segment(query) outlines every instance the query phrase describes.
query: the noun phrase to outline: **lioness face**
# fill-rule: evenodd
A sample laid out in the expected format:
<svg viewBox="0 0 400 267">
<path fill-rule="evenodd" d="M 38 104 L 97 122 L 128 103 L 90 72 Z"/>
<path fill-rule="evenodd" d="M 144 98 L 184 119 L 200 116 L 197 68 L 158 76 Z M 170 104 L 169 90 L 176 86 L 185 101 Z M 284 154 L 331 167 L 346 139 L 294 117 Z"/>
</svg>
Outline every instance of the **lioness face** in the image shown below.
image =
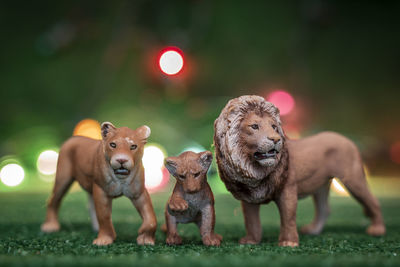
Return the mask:
<svg viewBox="0 0 400 267">
<path fill-rule="evenodd" d="M 177 157 L 168 157 L 165 161 L 165 165 L 169 172 L 177 179 L 177 183 L 181 184 L 183 188 L 184 192 L 191 194 L 198 192 L 203 188 L 203 185 L 207 178 L 206 175 L 212 161 L 212 153 L 208 151 L 196 153 L 189 151 L 183 153 Z"/>
<path fill-rule="evenodd" d="M 137 162 L 142 158 L 144 146 L 150 134 L 150 128 L 146 126 L 142 126 L 134 130 L 132 130 L 126 127 L 117 128 L 109 122 L 104 122 L 101 127 L 103 140 L 103 148 L 106 160 L 113 170 L 116 177 L 122 179 L 128 177 Z"/>
<path fill-rule="evenodd" d="M 274 167 L 279 161 L 281 156 L 280 152 L 282 148 L 283 142 L 282 138 L 279 133 L 278 124 L 266 113 L 259 115 L 254 112 L 251 112 L 245 117 L 240 126 L 240 140 L 243 145 L 244 153 L 252 160 L 265 167 Z"/>
</svg>

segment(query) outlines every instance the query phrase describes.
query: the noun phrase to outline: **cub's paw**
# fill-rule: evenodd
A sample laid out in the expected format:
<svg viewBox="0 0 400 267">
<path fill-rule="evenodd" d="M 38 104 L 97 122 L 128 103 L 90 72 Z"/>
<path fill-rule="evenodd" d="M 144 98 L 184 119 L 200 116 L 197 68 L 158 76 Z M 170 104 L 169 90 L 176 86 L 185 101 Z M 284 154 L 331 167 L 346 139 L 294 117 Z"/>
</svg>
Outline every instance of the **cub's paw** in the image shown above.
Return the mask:
<svg viewBox="0 0 400 267">
<path fill-rule="evenodd" d="M 317 227 L 312 224 L 307 224 L 309 225 L 303 225 L 305 226 L 301 227 L 300 231 L 302 234 L 311 235 L 319 235 L 322 231 L 322 227 Z"/>
<path fill-rule="evenodd" d="M 374 225 L 370 225 L 367 229 L 367 234 L 371 235 L 372 236 L 381 236 L 385 234 L 386 230 L 384 225 L 382 224 L 372 224 Z"/>
<path fill-rule="evenodd" d="M 254 237 L 248 236 L 246 236 L 244 237 L 239 240 L 239 244 L 247 244 L 252 245 L 259 244 L 260 242 L 260 240 L 256 240 Z"/>
<path fill-rule="evenodd" d="M 150 235 L 146 233 L 144 233 L 140 234 L 137 238 L 137 244 L 140 245 L 153 245 L 155 244 L 155 240 L 154 236 Z"/>
<path fill-rule="evenodd" d="M 49 233 L 56 232 L 60 230 L 60 224 L 56 221 L 52 221 L 54 222 L 46 222 L 41 225 L 41 231 L 45 233 Z"/>
<path fill-rule="evenodd" d="M 279 241 L 279 246 L 286 247 L 298 247 L 299 245 L 299 243 L 298 242 L 288 241 L 281 241 L 280 243 Z"/>
<path fill-rule="evenodd" d="M 166 244 L 171 245 L 178 245 L 182 244 L 182 240 L 180 236 L 177 234 L 171 234 L 167 236 L 166 240 Z"/>
<path fill-rule="evenodd" d="M 188 209 L 188 204 L 185 200 L 181 199 L 174 199 L 169 202 L 169 208 L 173 211 L 184 211 Z"/>
<path fill-rule="evenodd" d="M 112 237 L 104 235 L 105 236 L 100 236 L 95 239 L 92 243 L 94 245 L 100 246 L 104 246 L 112 244 L 114 240 L 113 239 Z"/>
<path fill-rule="evenodd" d="M 218 235 L 214 234 L 210 234 L 202 237 L 203 244 L 207 246 L 220 246 L 221 241 L 222 237 Z"/>
</svg>

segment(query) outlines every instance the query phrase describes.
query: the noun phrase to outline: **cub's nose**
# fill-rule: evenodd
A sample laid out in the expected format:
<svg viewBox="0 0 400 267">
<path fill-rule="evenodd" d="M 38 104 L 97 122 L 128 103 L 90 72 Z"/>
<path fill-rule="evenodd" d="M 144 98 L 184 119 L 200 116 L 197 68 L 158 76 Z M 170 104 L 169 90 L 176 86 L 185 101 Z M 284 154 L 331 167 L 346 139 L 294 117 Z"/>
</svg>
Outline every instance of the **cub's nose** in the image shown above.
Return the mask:
<svg viewBox="0 0 400 267">
<path fill-rule="evenodd" d="M 268 139 L 274 142 L 274 144 L 278 143 L 281 139 L 280 136 L 275 136 L 271 137 L 268 137 Z"/>
<path fill-rule="evenodd" d="M 122 165 L 124 163 L 128 161 L 128 160 L 123 158 L 119 158 L 115 160 Z"/>
</svg>

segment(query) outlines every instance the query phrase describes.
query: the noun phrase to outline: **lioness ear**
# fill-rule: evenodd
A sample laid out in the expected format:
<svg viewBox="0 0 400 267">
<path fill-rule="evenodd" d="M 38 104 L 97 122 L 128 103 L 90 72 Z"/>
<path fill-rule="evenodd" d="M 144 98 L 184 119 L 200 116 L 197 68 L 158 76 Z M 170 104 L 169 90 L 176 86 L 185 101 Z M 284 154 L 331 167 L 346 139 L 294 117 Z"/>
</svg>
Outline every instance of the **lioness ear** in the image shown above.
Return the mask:
<svg viewBox="0 0 400 267">
<path fill-rule="evenodd" d="M 172 176 L 176 177 L 177 166 L 176 157 L 168 157 L 167 159 L 166 157 L 164 164 L 165 166 Z"/>
<path fill-rule="evenodd" d="M 103 139 L 105 139 L 109 133 L 115 131 L 116 127 L 110 122 L 103 122 L 101 125 L 101 134 Z"/>
<path fill-rule="evenodd" d="M 212 163 L 213 157 L 212 153 L 210 151 L 207 151 L 199 153 L 200 155 L 199 160 L 200 164 L 203 168 L 203 169 L 207 171 Z"/>
<path fill-rule="evenodd" d="M 147 140 L 151 133 L 151 129 L 148 126 L 144 125 L 136 129 L 136 131 L 140 137 L 143 143 L 147 143 Z"/>
</svg>

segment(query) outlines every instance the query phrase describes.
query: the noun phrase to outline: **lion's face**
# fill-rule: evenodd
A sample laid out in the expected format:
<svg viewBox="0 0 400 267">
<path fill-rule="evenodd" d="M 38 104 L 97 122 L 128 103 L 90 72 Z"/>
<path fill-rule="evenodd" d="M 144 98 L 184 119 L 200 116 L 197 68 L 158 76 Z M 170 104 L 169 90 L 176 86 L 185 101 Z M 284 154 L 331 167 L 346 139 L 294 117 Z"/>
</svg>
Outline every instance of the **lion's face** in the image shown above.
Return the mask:
<svg viewBox="0 0 400 267">
<path fill-rule="evenodd" d="M 283 139 L 280 134 L 278 123 L 266 113 L 260 115 L 254 112 L 249 112 L 244 118 L 240 125 L 240 137 L 239 139 L 243 146 L 242 150 L 248 157 L 252 161 L 264 167 L 272 167 L 276 166 L 280 159 L 281 155 L 280 153 L 283 145 Z"/>
</svg>

